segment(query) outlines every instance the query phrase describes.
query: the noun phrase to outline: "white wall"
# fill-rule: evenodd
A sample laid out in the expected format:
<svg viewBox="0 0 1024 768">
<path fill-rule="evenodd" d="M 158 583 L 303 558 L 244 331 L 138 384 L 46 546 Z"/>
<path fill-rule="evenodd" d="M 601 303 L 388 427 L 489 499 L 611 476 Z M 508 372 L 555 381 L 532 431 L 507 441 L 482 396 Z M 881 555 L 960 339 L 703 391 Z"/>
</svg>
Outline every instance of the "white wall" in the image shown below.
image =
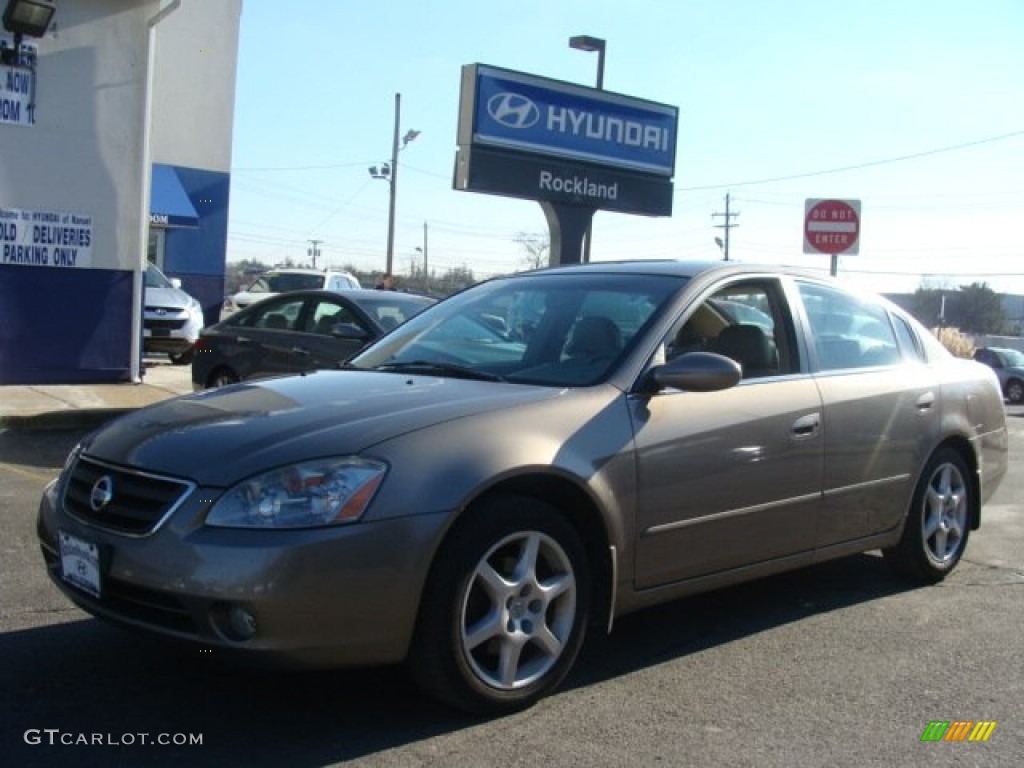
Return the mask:
<svg viewBox="0 0 1024 768">
<path fill-rule="evenodd" d="M 181 6 L 157 26 L 157 65 L 155 70 L 151 153 L 153 162 L 225 172 L 230 170 L 239 30 L 242 0 L 182 0 Z"/>
<path fill-rule="evenodd" d="M 158 1 L 102 0 L 60 0 L 52 31 L 37 41 L 39 57 L 36 73 L 36 122 L 34 126 L 0 125 L 0 206 L 90 215 L 93 221 L 92 268 L 127 269 L 137 263 L 140 249 L 138 221 L 141 215 L 140 186 L 142 155 L 141 124 L 146 63 L 146 20 L 155 13 Z"/>
</svg>

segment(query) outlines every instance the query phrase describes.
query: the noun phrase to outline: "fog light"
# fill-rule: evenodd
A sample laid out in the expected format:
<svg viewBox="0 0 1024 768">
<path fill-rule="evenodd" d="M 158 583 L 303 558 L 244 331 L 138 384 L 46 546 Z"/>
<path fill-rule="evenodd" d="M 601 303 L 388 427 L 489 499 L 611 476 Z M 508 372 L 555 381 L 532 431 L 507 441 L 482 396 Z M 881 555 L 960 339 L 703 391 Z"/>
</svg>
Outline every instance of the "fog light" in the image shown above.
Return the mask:
<svg viewBox="0 0 1024 768">
<path fill-rule="evenodd" d="M 247 640 L 254 636 L 257 628 L 255 617 L 248 611 L 244 608 L 236 605 L 231 607 L 229 611 L 229 624 L 233 632 L 242 640 Z"/>
<path fill-rule="evenodd" d="M 255 616 L 243 605 L 228 603 L 216 603 L 211 610 L 211 616 L 212 622 L 218 631 L 225 637 L 234 642 L 245 642 L 254 637 L 257 631 L 257 624 Z"/>
</svg>

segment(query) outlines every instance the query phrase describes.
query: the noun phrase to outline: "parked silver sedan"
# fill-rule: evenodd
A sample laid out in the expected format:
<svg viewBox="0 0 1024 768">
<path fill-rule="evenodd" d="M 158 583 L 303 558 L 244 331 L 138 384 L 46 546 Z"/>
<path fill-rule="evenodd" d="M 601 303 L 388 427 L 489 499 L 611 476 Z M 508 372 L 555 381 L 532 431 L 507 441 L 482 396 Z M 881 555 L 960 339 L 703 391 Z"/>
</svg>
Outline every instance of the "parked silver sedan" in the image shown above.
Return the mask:
<svg viewBox="0 0 1024 768">
<path fill-rule="evenodd" d="M 48 572 L 69 599 L 97 617 L 203 645 L 293 663 L 361 665 L 407 662 L 417 681 L 444 701 L 481 714 L 514 711 L 553 691 L 571 668 L 587 633 L 608 630 L 616 617 L 656 603 L 829 559 L 878 548 L 907 577 L 934 583 L 953 571 L 1007 467 L 1007 433 L 1002 396 L 991 368 L 953 357 L 910 316 L 887 302 L 810 274 L 730 263 L 628 262 L 558 268 L 488 281 L 431 307 L 353 358 L 348 369 L 237 384 L 172 400 L 121 418 L 81 442 L 41 501 L 38 528 Z"/>
</svg>

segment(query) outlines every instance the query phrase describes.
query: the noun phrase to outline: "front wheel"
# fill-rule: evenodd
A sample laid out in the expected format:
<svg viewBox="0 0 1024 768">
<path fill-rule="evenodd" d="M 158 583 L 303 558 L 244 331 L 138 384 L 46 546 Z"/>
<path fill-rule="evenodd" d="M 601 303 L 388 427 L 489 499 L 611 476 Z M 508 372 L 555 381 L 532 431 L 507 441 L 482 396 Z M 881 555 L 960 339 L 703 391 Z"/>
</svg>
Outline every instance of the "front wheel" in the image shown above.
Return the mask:
<svg viewBox="0 0 1024 768">
<path fill-rule="evenodd" d="M 240 378 L 234 371 L 229 368 L 224 367 L 220 367 L 213 372 L 208 378 L 206 388 L 217 388 L 230 385 L 239 382 Z"/>
<path fill-rule="evenodd" d="M 971 474 L 961 454 L 947 447 L 938 450 L 928 462 L 916 488 L 901 539 L 896 546 L 882 553 L 901 573 L 918 581 L 933 583 L 940 581 L 955 568 L 965 549 L 974 512 L 974 496 L 970 483 Z"/>
<path fill-rule="evenodd" d="M 497 499 L 470 513 L 471 517 L 454 530 L 439 552 L 424 592 L 410 662 L 414 678 L 429 693 L 454 706 L 477 714 L 498 715 L 513 712 L 531 705 L 559 685 L 575 661 L 583 641 L 590 591 L 590 574 L 585 550 L 576 531 L 554 507 L 530 498 L 509 496 Z"/>
<path fill-rule="evenodd" d="M 173 365 L 188 365 L 193 361 L 195 354 L 194 347 L 191 347 L 180 353 L 169 353 L 169 357 Z"/>
</svg>

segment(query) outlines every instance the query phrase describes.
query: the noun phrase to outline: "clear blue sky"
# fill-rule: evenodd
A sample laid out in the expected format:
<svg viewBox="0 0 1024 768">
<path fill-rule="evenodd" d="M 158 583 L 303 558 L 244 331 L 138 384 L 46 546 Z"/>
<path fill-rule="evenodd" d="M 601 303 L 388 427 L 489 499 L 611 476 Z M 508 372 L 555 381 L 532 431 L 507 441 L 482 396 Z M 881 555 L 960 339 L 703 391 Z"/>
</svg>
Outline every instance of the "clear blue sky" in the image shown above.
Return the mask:
<svg viewBox="0 0 1024 768">
<path fill-rule="evenodd" d="M 396 273 L 407 271 L 428 223 L 429 266 L 439 271 L 464 264 L 481 277 L 522 268 L 525 255 L 515 236 L 548 231 L 539 205 L 533 202 L 452 190 L 461 65 L 477 62 L 588 85 L 596 79 L 597 55 L 568 48 L 571 35 L 586 34 L 607 39 L 605 89 L 680 107 L 673 216 L 659 219 L 597 212 L 592 259 L 719 257 L 713 218 L 730 192 L 738 226 L 730 232 L 732 259 L 795 264 L 828 270 L 830 257 L 801 254 L 805 198 L 856 198 L 863 202 L 860 255 L 840 258 L 840 275 L 859 284 L 890 292 L 984 281 L 1000 291 L 1024 293 L 1024 7 L 1020 0 L 862 0 L 852 3 L 793 0 L 448 0 L 432 3 L 391 0 L 246 0 L 241 21 L 228 259 L 305 260 L 309 239 L 319 239 L 327 263 L 383 270 L 386 252 L 388 184 L 371 178 L 366 168 L 389 159 L 394 120 L 394 94 L 402 93 L 402 131 L 418 129 L 422 134 L 400 154 L 395 255 Z"/>
</svg>

